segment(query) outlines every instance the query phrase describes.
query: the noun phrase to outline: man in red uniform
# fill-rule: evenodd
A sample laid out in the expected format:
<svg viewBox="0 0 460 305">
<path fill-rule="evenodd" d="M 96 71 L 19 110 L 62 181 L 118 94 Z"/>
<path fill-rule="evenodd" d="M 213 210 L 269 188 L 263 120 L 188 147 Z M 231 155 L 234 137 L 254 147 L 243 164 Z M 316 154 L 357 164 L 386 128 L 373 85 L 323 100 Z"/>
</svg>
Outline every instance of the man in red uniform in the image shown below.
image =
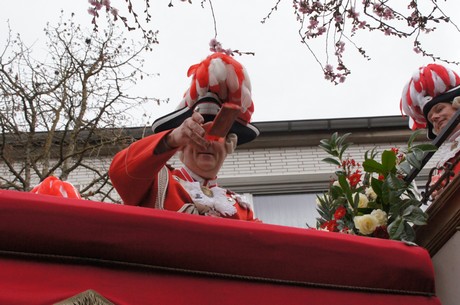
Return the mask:
<svg viewBox="0 0 460 305">
<path fill-rule="evenodd" d="M 427 137 L 432 140 L 447 126 L 451 119 L 460 107 L 460 76 L 450 69 L 438 64 L 430 64 L 426 66 L 420 67 L 403 89 L 403 93 L 400 102 L 402 111 L 410 117 L 410 125 L 412 129 L 427 128 Z M 458 125 L 440 147 L 435 155 L 440 158 L 437 165 L 438 168 L 443 168 L 448 162 L 455 163 L 455 161 L 460 154 L 460 125 Z M 453 171 L 456 175 L 460 170 L 460 161 L 453 167 Z M 441 169 L 431 182 L 434 183 L 442 175 L 443 171 Z M 435 192 L 433 197 L 437 197 Z"/>
<path fill-rule="evenodd" d="M 227 155 L 233 152 L 237 145 L 248 142 L 256 138 L 260 132 L 250 122 L 254 107 L 251 96 L 251 85 L 246 71 L 242 65 L 231 57 L 222 53 L 214 53 L 198 64 L 191 66 L 187 74 L 192 77 L 192 82 L 177 110 L 156 120 L 152 127 L 154 134 L 132 144 L 114 157 L 109 172 L 112 182 L 125 204 L 142 206 L 186 213 L 254 221 L 254 215 L 244 197 L 218 186 L 217 175 Z M 219 110 L 226 103 L 234 104 L 241 109 L 228 134 L 220 141 L 207 140 L 206 133 Z M 184 166 L 173 170 L 165 164 L 176 152 Z"/>
</svg>

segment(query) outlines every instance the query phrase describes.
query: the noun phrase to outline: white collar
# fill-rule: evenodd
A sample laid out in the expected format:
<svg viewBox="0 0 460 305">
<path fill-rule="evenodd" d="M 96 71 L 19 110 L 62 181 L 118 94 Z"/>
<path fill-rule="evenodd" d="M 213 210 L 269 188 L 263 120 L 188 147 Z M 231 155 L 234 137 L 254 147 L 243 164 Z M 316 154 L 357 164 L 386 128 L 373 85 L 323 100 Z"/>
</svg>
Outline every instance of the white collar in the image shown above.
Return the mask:
<svg viewBox="0 0 460 305">
<path fill-rule="evenodd" d="M 212 187 L 217 186 L 217 177 L 211 180 L 203 178 L 192 171 L 184 165 L 180 170 L 182 173 L 185 179 L 190 182 L 198 182 L 203 186 Z"/>
</svg>

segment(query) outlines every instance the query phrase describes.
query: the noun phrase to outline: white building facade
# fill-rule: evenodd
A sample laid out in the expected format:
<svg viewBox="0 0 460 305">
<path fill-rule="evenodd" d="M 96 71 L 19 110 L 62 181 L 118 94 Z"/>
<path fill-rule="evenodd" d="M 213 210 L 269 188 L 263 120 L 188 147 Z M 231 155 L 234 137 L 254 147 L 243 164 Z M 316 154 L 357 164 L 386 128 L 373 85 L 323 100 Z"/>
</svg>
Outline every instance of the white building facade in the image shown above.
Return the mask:
<svg viewBox="0 0 460 305">
<path fill-rule="evenodd" d="M 404 148 L 411 134 L 407 126 L 407 120 L 399 116 L 393 117 L 382 117 L 289 121 L 265 122 L 254 123 L 260 130 L 261 134 L 256 140 L 238 147 L 234 154 L 228 156 L 219 175 L 220 185 L 245 195 L 252 202 L 256 216 L 266 223 L 300 227 L 315 226 L 317 214 L 316 209 L 316 195 L 325 191 L 334 175 L 335 167 L 322 161 L 328 155 L 318 146 L 321 139 L 328 139 L 335 131 L 340 134 L 351 133 L 348 139 L 353 143 L 347 151 L 347 155 L 359 162 L 363 161 L 365 152 L 375 148 L 379 152 L 394 147 Z M 70 175 L 68 180 L 77 187 L 86 184 L 95 178 L 93 173 L 83 168 L 79 168 Z M 85 159 L 103 172 L 108 170 L 114 152 L 113 148 L 111 153 Z M 417 179 L 420 187 L 425 183 L 427 170 L 434 166 L 437 157 L 433 157 Z M 174 167 L 180 166 L 178 159 L 172 158 L 170 164 Z M 6 168 L 1 165 L 0 174 L 4 176 L 8 175 Z M 422 136 L 419 141 L 427 141 Z"/>
</svg>

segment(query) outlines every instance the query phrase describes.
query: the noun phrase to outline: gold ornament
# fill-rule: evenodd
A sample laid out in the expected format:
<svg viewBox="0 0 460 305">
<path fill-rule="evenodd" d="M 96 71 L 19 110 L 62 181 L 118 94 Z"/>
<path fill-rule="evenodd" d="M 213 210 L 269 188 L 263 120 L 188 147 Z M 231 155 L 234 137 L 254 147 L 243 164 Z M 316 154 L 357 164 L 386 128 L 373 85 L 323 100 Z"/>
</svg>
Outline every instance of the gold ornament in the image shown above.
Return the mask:
<svg viewBox="0 0 460 305">
<path fill-rule="evenodd" d="M 201 186 L 201 189 L 204 195 L 206 195 L 208 197 L 213 197 L 213 193 L 211 189 L 205 186 Z"/>
</svg>

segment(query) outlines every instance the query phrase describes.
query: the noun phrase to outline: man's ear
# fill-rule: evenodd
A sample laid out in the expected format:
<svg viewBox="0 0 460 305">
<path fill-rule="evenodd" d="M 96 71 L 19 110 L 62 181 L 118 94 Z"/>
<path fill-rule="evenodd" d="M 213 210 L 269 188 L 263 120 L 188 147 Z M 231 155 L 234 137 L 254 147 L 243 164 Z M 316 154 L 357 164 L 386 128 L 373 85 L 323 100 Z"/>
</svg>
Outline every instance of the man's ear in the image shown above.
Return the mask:
<svg viewBox="0 0 460 305">
<path fill-rule="evenodd" d="M 232 154 L 236 148 L 238 139 L 237 135 L 235 133 L 231 133 L 227 135 L 225 145 L 227 153 L 228 154 Z"/>
</svg>

